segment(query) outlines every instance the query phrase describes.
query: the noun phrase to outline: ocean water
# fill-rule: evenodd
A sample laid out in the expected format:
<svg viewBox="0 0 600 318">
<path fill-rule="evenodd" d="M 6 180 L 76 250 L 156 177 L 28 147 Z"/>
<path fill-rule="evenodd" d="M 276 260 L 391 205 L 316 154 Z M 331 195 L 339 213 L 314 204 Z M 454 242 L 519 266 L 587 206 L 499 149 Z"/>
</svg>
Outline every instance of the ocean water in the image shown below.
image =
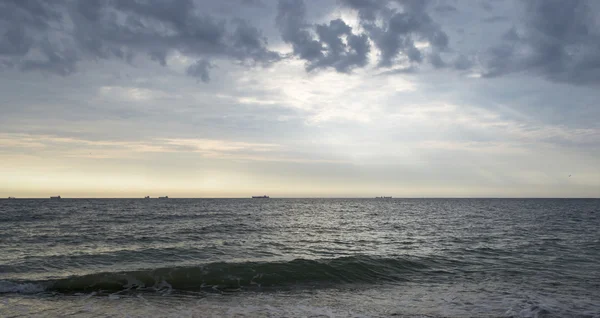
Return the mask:
<svg viewBox="0 0 600 318">
<path fill-rule="evenodd" d="M 98 199 L 22 200 L 0 200 L 0 317 L 415 317 L 600 317 L 600 200 L 574 199 L 142 199 Z"/>
</svg>

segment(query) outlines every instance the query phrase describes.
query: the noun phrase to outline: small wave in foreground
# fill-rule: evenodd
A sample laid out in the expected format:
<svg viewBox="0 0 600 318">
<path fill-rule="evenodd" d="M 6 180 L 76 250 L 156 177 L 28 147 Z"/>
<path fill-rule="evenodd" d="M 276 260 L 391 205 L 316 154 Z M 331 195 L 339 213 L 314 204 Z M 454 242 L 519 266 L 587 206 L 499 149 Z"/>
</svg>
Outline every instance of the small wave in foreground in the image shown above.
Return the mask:
<svg viewBox="0 0 600 318">
<path fill-rule="evenodd" d="M 221 291 L 237 291 L 282 288 L 296 286 L 315 287 L 342 284 L 366 284 L 380 282 L 397 282 L 406 281 L 408 276 L 417 272 L 426 272 L 431 270 L 431 260 L 421 259 L 382 258 L 363 256 L 354 256 L 331 259 L 314 260 L 298 259 L 286 262 L 274 262 L 212 263 L 194 267 L 179 267 L 120 272 L 105 272 L 45 281 L 0 281 L 0 293 L 37 293 L 43 291 L 51 291 L 65 293 L 88 292 L 113 292 L 127 289 L 134 290 Z"/>
</svg>

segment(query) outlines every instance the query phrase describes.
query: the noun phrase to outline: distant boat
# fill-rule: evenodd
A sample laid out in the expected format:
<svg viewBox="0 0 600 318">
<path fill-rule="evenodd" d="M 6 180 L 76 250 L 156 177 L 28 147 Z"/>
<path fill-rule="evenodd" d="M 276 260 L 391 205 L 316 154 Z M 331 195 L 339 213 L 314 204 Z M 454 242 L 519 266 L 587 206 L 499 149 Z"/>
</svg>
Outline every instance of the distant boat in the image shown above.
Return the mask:
<svg viewBox="0 0 600 318">
<path fill-rule="evenodd" d="M 16 199 L 15 197 L 9 196 L 8 198 L 9 200 Z"/>
<path fill-rule="evenodd" d="M 257 198 L 269 198 L 269 196 L 265 195 L 261 196 L 253 196 L 251 197 L 256 199 Z"/>
<path fill-rule="evenodd" d="M 53 200 L 57 200 L 61 199 L 61 198 L 60 194 L 59 196 L 51 196 L 50 199 Z"/>
<path fill-rule="evenodd" d="M 391 196 L 383 196 L 379 197 L 376 197 L 376 199 L 390 199 L 393 197 Z"/>
<path fill-rule="evenodd" d="M 161 196 L 163 197 L 158 197 L 158 199 L 168 199 L 168 196 Z"/>
<path fill-rule="evenodd" d="M 144 199 L 150 199 L 150 196 L 145 196 Z"/>
</svg>

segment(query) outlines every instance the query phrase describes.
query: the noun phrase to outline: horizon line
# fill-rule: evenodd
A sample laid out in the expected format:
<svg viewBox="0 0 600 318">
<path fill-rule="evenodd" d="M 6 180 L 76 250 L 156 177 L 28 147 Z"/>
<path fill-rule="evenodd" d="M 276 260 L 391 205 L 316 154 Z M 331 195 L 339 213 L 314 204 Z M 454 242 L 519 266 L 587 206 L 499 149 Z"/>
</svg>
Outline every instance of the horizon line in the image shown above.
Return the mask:
<svg viewBox="0 0 600 318">
<path fill-rule="evenodd" d="M 419 197 L 414 196 L 408 197 L 385 197 L 387 198 L 368 196 L 370 197 L 329 197 L 325 196 L 321 197 L 272 197 L 270 196 L 266 199 L 380 199 L 384 200 L 395 199 L 600 199 L 600 197 L 491 197 L 493 196 L 488 197 L 484 196 L 480 197 L 451 197 L 435 196 L 427 197 L 429 196 Z M 159 199 L 159 197 L 152 197 L 148 198 L 140 197 L 61 197 L 61 199 L 139 199 L 144 200 L 155 199 Z M 252 196 L 246 196 L 242 197 L 170 197 L 164 198 L 160 197 L 161 200 L 176 199 L 253 199 Z M 0 198 L 0 200 L 19 200 L 32 199 L 30 200 L 46 199 L 50 200 L 51 196 L 45 197 L 16 197 L 11 196 Z"/>
</svg>

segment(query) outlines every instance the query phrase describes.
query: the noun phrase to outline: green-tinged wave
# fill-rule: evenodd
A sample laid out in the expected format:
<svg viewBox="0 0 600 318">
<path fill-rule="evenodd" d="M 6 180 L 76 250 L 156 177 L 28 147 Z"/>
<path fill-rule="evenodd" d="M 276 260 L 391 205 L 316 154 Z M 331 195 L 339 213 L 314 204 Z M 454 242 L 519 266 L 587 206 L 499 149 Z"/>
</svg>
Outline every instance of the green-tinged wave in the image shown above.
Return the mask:
<svg viewBox="0 0 600 318">
<path fill-rule="evenodd" d="M 211 263 L 193 267 L 179 267 L 120 272 L 107 272 L 43 281 L 9 282 L 5 281 L 0 284 L 0 292 L 23 292 L 44 290 L 65 293 L 88 292 L 112 292 L 128 290 L 227 291 L 235 291 L 286 288 L 287 287 L 314 287 L 344 284 L 366 284 L 386 282 L 399 282 L 406 281 L 410 275 L 421 272 L 432 272 L 432 260 L 412 258 L 381 258 L 365 256 L 354 256 L 341 258 L 314 260 L 298 259 L 286 262 L 275 262 Z M 21 291 L 19 286 L 29 286 Z M 30 286 L 40 286 L 37 289 Z"/>
</svg>

